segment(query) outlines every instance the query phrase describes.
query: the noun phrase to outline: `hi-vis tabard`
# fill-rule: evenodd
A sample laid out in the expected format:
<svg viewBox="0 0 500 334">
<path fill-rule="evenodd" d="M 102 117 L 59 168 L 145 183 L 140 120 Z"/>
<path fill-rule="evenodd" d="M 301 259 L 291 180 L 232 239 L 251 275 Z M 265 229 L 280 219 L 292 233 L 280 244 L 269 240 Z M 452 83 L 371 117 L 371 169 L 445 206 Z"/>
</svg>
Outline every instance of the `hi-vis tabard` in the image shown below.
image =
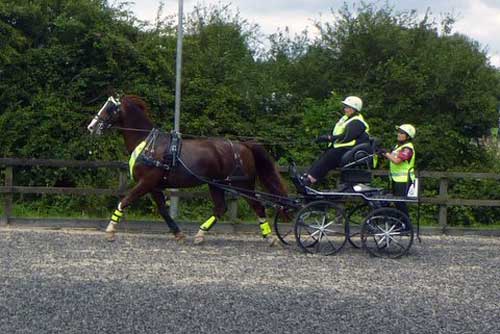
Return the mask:
<svg viewBox="0 0 500 334">
<path fill-rule="evenodd" d="M 339 136 L 345 133 L 346 126 L 351 122 L 355 120 L 359 120 L 365 125 L 366 129 L 365 131 L 369 134 L 369 126 L 367 122 L 366 122 L 361 114 L 359 114 L 350 118 L 345 114 L 336 124 L 332 132 L 333 136 Z M 343 147 L 352 147 L 356 145 L 356 139 L 348 142 L 340 142 L 337 140 L 333 145 L 334 148 Z M 332 145 L 331 143 L 327 146 L 331 147 Z"/>
<path fill-rule="evenodd" d="M 133 180 L 133 173 L 135 165 L 137 159 L 144 149 L 146 145 L 146 141 L 145 140 L 141 142 L 140 142 L 134 150 L 131 155 L 129 161 L 129 168 L 130 176 Z"/>
<path fill-rule="evenodd" d="M 391 179 L 395 182 L 400 182 L 404 183 L 408 182 L 408 177 L 409 175 L 412 182 L 415 180 L 414 166 L 415 164 L 415 156 L 416 156 L 413 144 L 411 143 L 406 143 L 400 146 L 396 146 L 390 154 L 398 156 L 399 151 L 406 147 L 412 149 L 413 155 L 410 161 L 404 161 L 399 164 L 396 164 L 391 161 L 390 164 L 390 171 Z"/>
</svg>

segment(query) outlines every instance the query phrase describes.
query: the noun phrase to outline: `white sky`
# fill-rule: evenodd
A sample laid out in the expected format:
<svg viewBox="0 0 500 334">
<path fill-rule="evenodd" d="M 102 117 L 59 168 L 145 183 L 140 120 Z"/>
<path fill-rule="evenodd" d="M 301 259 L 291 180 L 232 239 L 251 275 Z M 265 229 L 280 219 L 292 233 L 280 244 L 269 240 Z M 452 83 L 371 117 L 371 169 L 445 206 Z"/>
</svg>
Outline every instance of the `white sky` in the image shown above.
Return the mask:
<svg viewBox="0 0 500 334">
<path fill-rule="evenodd" d="M 184 0 L 184 14 L 190 13 L 196 5 L 207 6 L 211 5 L 230 4 L 230 8 L 235 12 L 239 11 L 241 17 L 251 23 L 260 25 L 262 33 L 268 35 L 274 33 L 280 28 L 288 27 L 291 33 L 299 33 L 307 27 L 310 33 L 315 33 L 313 22 L 320 20 L 324 22 L 334 20 L 330 10 L 338 10 L 345 1 L 351 5 L 360 1 L 332 0 L 222 0 Z M 500 0 L 387 0 L 390 5 L 394 7 L 396 11 L 417 10 L 419 15 L 424 15 L 428 7 L 433 15 L 439 23 L 443 14 L 452 13 L 458 20 L 454 26 L 454 31 L 462 33 L 479 42 L 488 52 L 491 64 L 500 69 L 500 39 L 498 35 L 500 31 Z M 178 11 L 178 0 L 136 0 L 132 0 L 131 8 L 137 17 L 142 20 L 154 21 L 160 2 L 164 3 L 164 15 L 176 15 Z M 385 0 L 375 0 L 377 4 L 384 5 Z"/>
</svg>

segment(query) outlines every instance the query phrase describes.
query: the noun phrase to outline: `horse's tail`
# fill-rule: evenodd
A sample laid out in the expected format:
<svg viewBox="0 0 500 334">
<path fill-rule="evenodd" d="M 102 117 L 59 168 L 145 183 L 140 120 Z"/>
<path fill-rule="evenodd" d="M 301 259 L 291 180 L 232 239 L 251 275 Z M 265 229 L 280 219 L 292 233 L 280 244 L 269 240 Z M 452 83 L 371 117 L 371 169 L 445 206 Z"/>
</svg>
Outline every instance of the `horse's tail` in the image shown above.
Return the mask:
<svg viewBox="0 0 500 334">
<path fill-rule="evenodd" d="M 249 147 L 253 154 L 255 162 L 256 171 L 259 179 L 262 185 L 272 194 L 283 196 L 287 197 L 287 190 L 274 161 L 267 151 L 265 150 L 263 146 L 255 142 L 245 142 L 244 144 Z"/>
</svg>

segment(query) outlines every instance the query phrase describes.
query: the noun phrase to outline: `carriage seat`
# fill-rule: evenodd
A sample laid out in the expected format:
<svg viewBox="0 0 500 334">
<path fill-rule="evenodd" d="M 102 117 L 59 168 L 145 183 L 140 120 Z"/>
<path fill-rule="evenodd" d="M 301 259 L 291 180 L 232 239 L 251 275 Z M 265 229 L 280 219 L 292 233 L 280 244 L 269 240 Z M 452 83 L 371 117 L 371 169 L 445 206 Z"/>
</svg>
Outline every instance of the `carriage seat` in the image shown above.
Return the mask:
<svg viewBox="0 0 500 334">
<path fill-rule="evenodd" d="M 370 138 L 369 142 L 367 142 L 356 145 L 350 150 L 345 153 L 344 154 L 341 159 L 341 165 L 342 167 L 346 166 L 346 168 L 361 167 L 369 168 L 374 168 L 376 164 L 373 157 L 371 156 L 376 150 L 376 148 L 379 142 L 376 138 Z"/>
<path fill-rule="evenodd" d="M 374 154 L 379 143 L 378 139 L 371 137 L 369 142 L 358 144 L 344 154 L 341 161 L 341 165 L 340 182 L 345 185 L 353 186 L 359 184 L 366 184 L 372 182 L 372 174 L 371 169 L 376 167 L 376 161 L 377 157 Z"/>
</svg>

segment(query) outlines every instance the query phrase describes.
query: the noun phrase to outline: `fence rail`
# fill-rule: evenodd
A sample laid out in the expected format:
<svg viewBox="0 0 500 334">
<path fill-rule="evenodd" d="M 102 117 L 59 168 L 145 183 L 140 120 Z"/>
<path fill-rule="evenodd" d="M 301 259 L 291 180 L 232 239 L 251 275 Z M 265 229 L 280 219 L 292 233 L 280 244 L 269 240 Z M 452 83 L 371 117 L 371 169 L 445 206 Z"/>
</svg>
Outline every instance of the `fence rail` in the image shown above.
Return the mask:
<svg viewBox="0 0 500 334">
<path fill-rule="evenodd" d="M 0 167 L 4 168 L 4 185 L 0 187 L 0 194 L 4 196 L 3 213 L 0 224 L 7 224 L 12 217 L 13 194 L 52 194 L 75 195 L 88 195 L 121 196 L 126 193 L 128 182 L 128 166 L 125 162 L 111 161 L 91 161 L 34 159 L 0 158 Z M 14 186 L 14 167 L 46 167 L 92 169 L 104 168 L 119 170 L 118 188 L 88 188 L 25 186 Z M 450 179 L 500 180 L 500 174 L 490 173 L 472 173 L 450 172 L 422 171 L 418 173 L 419 179 L 439 179 L 439 194 L 435 197 L 421 197 L 420 202 L 424 204 L 439 205 L 439 216 L 438 220 L 441 228 L 445 230 L 448 225 L 448 206 L 477 206 L 500 207 L 500 200 L 478 199 L 468 199 L 452 198 L 448 192 Z M 207 198 L 208 192 L 201 191 L 189 192 L 167 189 L 166 194 L 172 197 L 189 199 L 196 198 Z M 237 207 L 237 198 L 228 196 L 228 205 L 229 219 L 234 222 L 238 217 Z M 373 170 L 374 176 L 387 176 L 389 172 L 381 170 Z M 280 167 L 280 173 L 287 173 L 286 167 Z M 173 217 L 177 217 L 177 212 L 170 212 Z"/>
</svg>

